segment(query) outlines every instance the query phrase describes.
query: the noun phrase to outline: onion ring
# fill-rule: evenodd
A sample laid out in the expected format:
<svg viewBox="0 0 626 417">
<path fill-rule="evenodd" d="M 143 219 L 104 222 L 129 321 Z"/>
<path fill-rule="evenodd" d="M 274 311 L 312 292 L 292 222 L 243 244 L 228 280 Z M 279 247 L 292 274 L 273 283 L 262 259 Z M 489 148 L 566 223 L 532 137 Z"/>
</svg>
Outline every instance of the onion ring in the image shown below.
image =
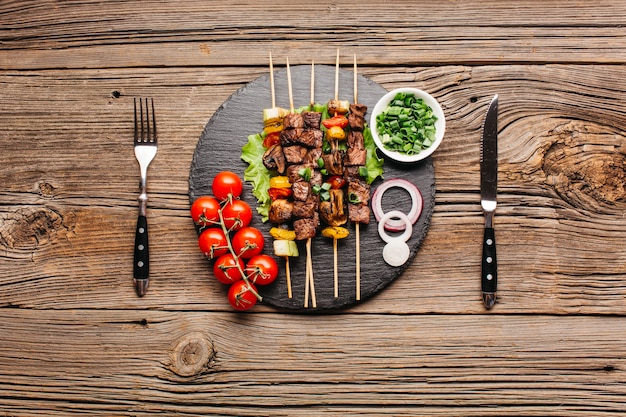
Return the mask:
<svg viewBox="0 0 626 417">
<path fill-rule="evenodd" d="M 382 196 L 388 189 L 396 187 L 404 189 L 410 194 L 412 203 L 411 209 L 407 215 L 411 222 L 411 224 L 415 224 L 421 214 L 423 207 L 423 199 L 421 193 L 417 187 L 409 181 L 398 178 L 397 178 L 384 181 L 375 191 L 372 200 L 372 210 L 378 222 L 382 219 L 385 214 L 382 209 Z M 390 219 L 385 223 L 384 228 L 389 231 L 403 231 L 406 227 L 405 223 L 399 219 Z"/>
</svg>

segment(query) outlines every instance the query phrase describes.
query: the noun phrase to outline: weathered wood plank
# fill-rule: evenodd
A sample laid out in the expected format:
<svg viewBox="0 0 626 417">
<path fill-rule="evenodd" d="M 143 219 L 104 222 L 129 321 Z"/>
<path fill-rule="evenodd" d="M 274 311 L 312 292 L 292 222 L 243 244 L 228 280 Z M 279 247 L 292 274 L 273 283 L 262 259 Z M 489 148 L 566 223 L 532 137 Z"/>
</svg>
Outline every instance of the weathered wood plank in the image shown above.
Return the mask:
<svg viewBox="0 0 626 417">
<path fill-rule="evenodd" d="M 3 410 L 17 417 L 45 409 L 48 415 L 61 415 L 65 412 L 147 415 L 153 413 L 189 415 L 395 415 L 493 415 L 512 414 L 549 415 L 603 413 L 614 415 L 625 407 L 624 367 L 625 347 L 618 335 L 626 330 L 624 317 L 568 317 L 492 316 L 488 320 L 476 315 L 323 315 L 312 321 L 306 317 L 277 314 L 250 314 L 235 316 L 229 313 L 140 311 L 134 310 L 72 310 L 55 312 L 4 308 L 0 371 L 0 388 L 12 396 L 2 399 Z"/>
<path fill-rule="evenodd" d="M 292 64 L 307 64 L 312 59 L 320 63 L 333 64 L 337 46 L 350 56 L 355 52 L 363 65 L 406 65 L 516 63 L 625 63 L 626 59 L 626 39 L 621 29 L 626 23 L 622 2 L 575 3 L 558 1 L 527 2 L 523 4 L 494 1 L 444 2 L 432 8 L 432 3 L 394 1 L 343 2 L 340 6 L 304 1 L 290 2 L 260 1 L 244 5 L 197 1 L 186 2 L 182 8 L 177 2 L 143 2 L 141 6 L 131 3 L 85 1 L 77 3 L 22 2 L 5 4 L 0 8 L 3 30 L 1 34 L 0 69 L 38 68 L 43 69 L 86 68 L 254 66 L 266 61 L 268 51 L 272 50 L 277 58 L 289 56 Z M 398 19 L 398 9 L 402 10 L 402 19 Z"/>
</svg>

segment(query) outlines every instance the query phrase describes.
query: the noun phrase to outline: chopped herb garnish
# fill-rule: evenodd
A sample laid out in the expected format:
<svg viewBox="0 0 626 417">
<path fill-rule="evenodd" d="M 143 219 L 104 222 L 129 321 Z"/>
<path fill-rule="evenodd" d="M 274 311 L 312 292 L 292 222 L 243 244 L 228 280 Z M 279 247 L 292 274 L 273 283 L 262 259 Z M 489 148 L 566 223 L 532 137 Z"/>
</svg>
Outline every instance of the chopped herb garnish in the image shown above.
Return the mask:
<svg viewBox="0 0 626 417">
<path fill-rule="evenodd" d="M 383 112 L 376 116 L 376 128 L 382 143 L 389 150 L 408 155 L 414 155 L 431 146 L 435 140 L 435 123 L 437 119 L 431 107 L 426 104 L 423 99 L 415 97 L 413 93 L 400 93 L 396 95 Z"/>
</svg>

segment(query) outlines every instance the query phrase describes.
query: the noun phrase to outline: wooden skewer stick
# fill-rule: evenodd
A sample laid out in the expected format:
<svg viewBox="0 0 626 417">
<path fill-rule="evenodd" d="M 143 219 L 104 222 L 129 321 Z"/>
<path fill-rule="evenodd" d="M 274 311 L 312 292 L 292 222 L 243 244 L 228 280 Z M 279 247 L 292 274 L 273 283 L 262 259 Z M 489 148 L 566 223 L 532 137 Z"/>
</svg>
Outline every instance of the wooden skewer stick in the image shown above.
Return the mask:
<svg viewBox="0 0 626 417">
<path fill-rule="evenodd" d="M 270 50 L 269 57 L 270 78 L 271 102 L 272 102 L 272 108 L 276 108 L 275 95 L 274 76 L 273 72 L 273 68 L 272 55 Z"/>
<path fill-rule="evenodd" d="M 311 296 L 313 309 L 317 307 L 314 287 L 314 283 L 312 266 L 311 243 L 311 238 L 309 238 L 306 245 L 307 249 L 307 255 L 305 271 L 305 294 L 304 307 L 308 308 L 309 290 Z M 293 99 L 292 83 L 289 63 L 289 59 L 287 57 L 286 64 L 287 72 L 288 88 L 290 107 L 291 114 L 295 111 Z"/>
<path fill-rule="evenodd" d="M 339 74 L 339 49 L 337 49 L 336 60 L 335 82 L 335 100 L 338 100 L 338 94 Z"/>
<path fill-rule="evenodd" d="M 270 50 L 269 57 L 270 79 L 271 100 L 272 102 L 272 108 L 276 108 L 275 95 L 274 76 L 273 72 L 273 68 L 272 55 Z M 290 263 L 289 256 L 285 256 L 285 267 L 286 279 L 288 298 L 292 299 L 292 289 L 290 269 Z"/>
<path fill-rule="evenodd" d="M 359 301 L 361 297 L 361 284 L 360 249 L 360 223 L 356 221 L 355 226 L 356 248 L 356 300 Z M 354 103 L 357 104 L 358 102 L 358 91 L 357 87 L 358 83 L 357 78 L 357 67 L 356 54 L 354 54 L 354 78 L 353 82 L 354 98 Z"/>
</svg>

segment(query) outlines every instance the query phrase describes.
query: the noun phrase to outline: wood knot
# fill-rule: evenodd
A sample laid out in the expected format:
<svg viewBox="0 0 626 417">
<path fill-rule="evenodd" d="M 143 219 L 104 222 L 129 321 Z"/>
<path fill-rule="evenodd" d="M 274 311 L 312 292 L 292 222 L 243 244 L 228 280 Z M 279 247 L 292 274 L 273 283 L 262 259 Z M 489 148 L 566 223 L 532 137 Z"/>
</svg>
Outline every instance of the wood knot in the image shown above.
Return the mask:
<svg viewBox="0 0 626 417">
<path fill-rule="evenodd" d="M 55 193 L 56 187 L 55 187 L 51 184 L 47 182 L 43 181 L 38 184 L 39 188 L 39 192 L 42 197 L 47 198 L 53 198 Z"/>
<path fill-rule="evenodd" d="M 17 248 L 31 250 L 65 236 L 75 228 L 76 216 L 71 212 L 64 216 L 59 213 L 46 207 L 31 207 L 27 208 L 20 208 L 13 212 L 5 213 L 0 224 L 0 245 L 9 248 Z"/>
<path fill-rule="evenodd" d="M 171 353 L 171 370 L 178 375 L 187 377 L 199 374 L 212 367 L 215 361 L 216 351 L 212 341 L 205 335 L 198 332 L 193 332 L 185 335 L 179 339 Z"/>
<path fill-rule="evenodd" d="M 626 191 L 624 185 L 626 174 L 625 156 L 623 147 L 624 143 L 624 138 L 595 126 L 576 121 L 558 126 L 549 132 L 551 145 L 545 150 L 543 165 L 543 170 L 546 176 L 546 182 L 551 185 L 562 198 L 574 206 L 601 212 L 613 213 L 617 202 L 626 202 Z"/>
</svg>

